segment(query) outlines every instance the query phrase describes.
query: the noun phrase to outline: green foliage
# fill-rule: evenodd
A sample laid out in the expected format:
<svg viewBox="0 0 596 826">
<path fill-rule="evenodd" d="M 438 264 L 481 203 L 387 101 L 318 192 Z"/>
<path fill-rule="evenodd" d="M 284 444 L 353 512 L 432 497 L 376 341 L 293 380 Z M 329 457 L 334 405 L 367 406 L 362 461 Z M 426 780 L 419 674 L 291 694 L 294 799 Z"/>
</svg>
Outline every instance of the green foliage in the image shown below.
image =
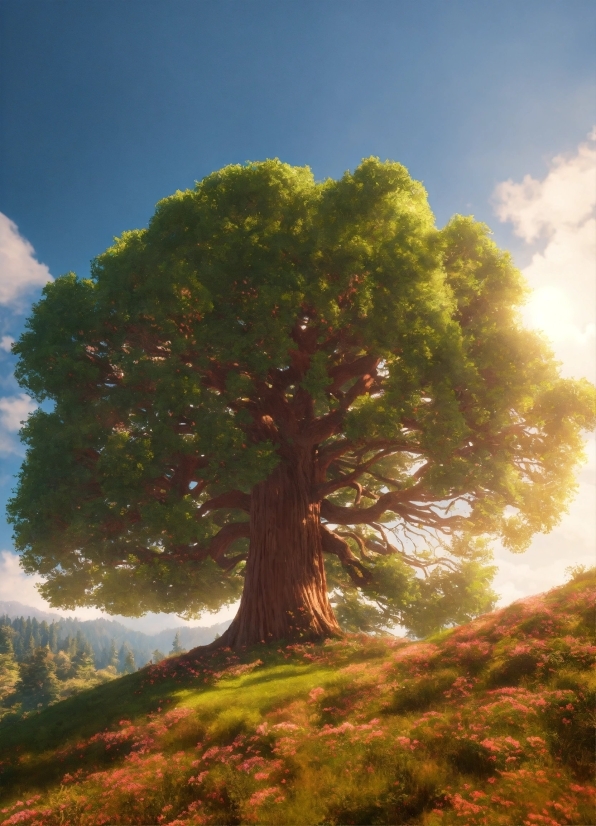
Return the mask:
<svg viewBox="0 0 596 826">
<path fill-rule="evenodd" d="M 120 650 L 118 660 L 118 669 L 120 673 L 129 674 L 136 672 L 136 666 L 133 652 L 131 650 L 126 644 L 123 644 Z"/>
<path fill-rule="evenodd" d="M 19 664 L 19 679 L 16 684 L 14 694 L 11 698 L 11 703 L 19 703 L 24 711 L 28 711 L 47 704 L 57 699 L 59 692 L 59 686 L 56 674 L 56 668 L 53 655 L 49 648 L 37 648 L 28 660 Z"/>
<path fill-rule="evenodd" d="M 438 231 L 422 186 L 400 164 L 369 158 L 339 180 L 315 181 L 310 170 L 272 160 L 225 168 L 159 202 L 147 228 L 124 233 L 94 261 L 90 280 L 69 273 L 48 284 L 16 346 L 18 381 L 38 400 L 52 402 L 30 416 L 21 434 L 28 452 L 9 509 L 24 570 L 44 577 L 41 593 L 51 604 L 67 608 L 92 604 L 112 613 L 141 615 L 148 611 L 178 612 L 188 618 L 233 602 L 242 592 L 247 551 L 247 494 L 301 445 L 319 457 L 334 455 L 322 473 L 322 510 L 326 524 L 353 527 L 346 541 L 358 563 L 330 558 L 329 573 L 338 611 L 346 628 L 377 629 L 397 620 L 417 635 L 470 618 L 491 607 L 489 558 L 475 540 L 499 538 L 511 551 L 525 550 L 535 532 L 551 530 L 570 500 L 583 450 L 582 431 L 595 425 L 594 389 L 588 382 L 563 379 L 543 338 L 521 326 L 519 310 L 527 289 L 509 256 L 496 247 L 486 226 L 459 215 Z M 229 547 L 216 551 L 216 538 L 231 525 L 236 526 Z"/>
<path fill-rule="evenodd" d="M 73 664 L 75 675 L 81 679 L 85 679 L 93 676 L 96 669 L 93 655 L 90 649 L 86 647 L 78 650 L 73 659 Z"/>
<path fill-rule="evenodd" d="M 0 625 L 0 706 L 7 695 L 11 693 L 18 678 L 18 666 L 14 655 L 14 651 L 12 639 L 13 635 L 12 629 L 8 626 L 4 625 Z"/>
<path fill-rule="evenodd" d="M 110 667 L 117 668 L 118 664 L 118 654 L 115 642 L 113 637 L 111 641 L 107 662 L 107 666 Z"/>
<path fill-rule="evenodd" d="M 180 642 L 180 636 L 179 632 L 176 632 L 172 645 L 171 649 L 170 654 L 176 656 L 185 652 L 185 650 L 182 646 Z"/>
<path fill-rule="evenodd" d="M 157 664 L 164 660 L 166 656 L 163 652 L 158 649 L 155 649 L 152 654 L 152 658 L 151 661 L 153 664 Z"/>
<path fill-rule="evenodd" d="M 65 681 L 75 676 L 75 671 L 70 656 L 64 651 L 60 651 L 54 656 L 54 660 L 56 667 L 56 674 L 59 680 Z"/>
<path fill-rule="evenodd" d="M 435 567 L 425 575 L 416 575 L 414 568 L 396 555 L 376 557 L 370 566 L 371 580 L 356 588 L 345 571 L 335 560 L 327 563 L 329 585 L 337 589 L 333 599 L 334 610 L 341 626 L 347 631 L 381 632 L 395 625 L 402 626 L 414 637 L 424 637 L 445 627 L 463 623 L 495 607 L 497 596 L 489 586 L 495 571 L 486 543 L 479 542 L 461 547 L 452 547 L 452 552 L 459 557 L 459 566 L 454 565 L 449 569 Z"/>
<path fill-rule="evenodd" d="M 10 626 L 2 624 L 0 627 L 0 655 L 14 655 L 13 636 L 14 632 Z"/>
</svg>

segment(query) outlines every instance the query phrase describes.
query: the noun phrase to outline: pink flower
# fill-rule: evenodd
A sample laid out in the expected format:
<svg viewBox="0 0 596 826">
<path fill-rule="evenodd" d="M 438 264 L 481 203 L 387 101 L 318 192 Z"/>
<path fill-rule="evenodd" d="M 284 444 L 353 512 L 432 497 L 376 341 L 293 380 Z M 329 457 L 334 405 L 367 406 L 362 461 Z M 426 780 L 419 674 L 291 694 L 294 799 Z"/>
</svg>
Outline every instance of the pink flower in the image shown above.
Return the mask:
<svg viewBox="0 0 596 826">
<path fill-rule="evenodd" d="M 249 805 L 258 806 L 280 790 L 276 787 L 269 787 L 258 791 L 254 793 L 248 801 Z"/>
<path fill-rule="evenodd" d="M 198 776 L 191 776 L 188 780 L 189 784 L 193 783 L 200 784 L 203 780 L 208 774 L 209 772 L 206 770 L 196 775 Z"/>
<path fill-rule="evenodd" d="M 310 702 L 316 702 L 321 696 L 325 694 L 325 690 L 321 687 L 316 687 L 309 692 L 309 696 Z"/>
</svg>

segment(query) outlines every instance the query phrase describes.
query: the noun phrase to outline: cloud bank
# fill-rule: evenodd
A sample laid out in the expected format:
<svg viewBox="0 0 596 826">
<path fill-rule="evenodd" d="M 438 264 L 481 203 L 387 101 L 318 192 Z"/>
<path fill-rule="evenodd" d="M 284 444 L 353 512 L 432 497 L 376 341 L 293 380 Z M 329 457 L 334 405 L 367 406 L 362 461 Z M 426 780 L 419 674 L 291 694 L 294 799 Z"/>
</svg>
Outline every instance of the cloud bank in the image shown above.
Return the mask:
<svg viewBox="0 0 596 826">
<path fill-rule="evenodd" d="M 495 211 L 501 220 L 512 223 L 516 235 L 525 241 L 532 255 L 530 264 L 522 270 L 533 291 L 524 312 L 526 324 L 544 332 L 549 339 L 564 375 L 596 381 L 596 127 L 573 153 L 552 158 L 546 177 L 539 181 L 527 174 L 519 184 L 509 180 L 498 185 L 494 194 Z M 521 556 L 514 556 L 500 547 L 496 552 L 496 560 L 499 567 L 495 585 L 503 604 L 562 583 L 566 567 L 582 564 L 588 566 L 596 564 L 596 454 L 594 435 L 586 443 L 588 461 L 579 474 L 577 496 L 559 525 L 549 535 L 537 535 L 528 551 Z"/>
<path fill-rule="evenodd" d="M 52 612 L 64 617 L 76 617 L 82 620 L 90 620 L 102 617 L 115 620 L 132 629 L 149 634 L 153 634 L 165 629 L 183 626 L 209 626 L 233 618 L 237 611 L 239 602 L 212 614 L 206 613 L 199 619 L 186 621 L 173 614 L 148 614 L 140 618 L 132 618 L 119 615 L 112 616 L 105 614 L 96 608 L 77 608 L 73 612 L 50 606 L 40 595 L 36 586 L 44 581 L 42 577 L 25 574 L 20 566 L 18 554 L 8 550 L 0 550 L 0 601 L 18 601 L 25 605 Z"/>
<path fill-rule="evenodd" d="M 0 305 L 19 310 L 24 308 L 22 302 L 24 295 L 33 288 L 39 288 L 52 279 L 47 266 L 36 261 L 33 247 L 26 239 L 21 236 L 15 223 L 2 213 L 0 213 Z"/>
<path fill-rule="evenodd" d="M 27 418 L 30 413 L 34 411 L 37 407 L 36 403 L 24 392 L 16 396 L 0 398 L 0 424 L 7 430 L 11 432 L 15 432 L 19 430 L 22 424 Z"/>
<path fill-rule="evenodd" d="M 25 392 L 14 396 L 0 397 L 0 453 L 21 455 L 25 451 L 13 434 L 17 433 L 28 416 L 37 408 L 37 405 Z"/>
<path fill-rule="evenodd" d="M 30 292 L 41 287 L 52 280 L 48 267 L 36 260 L 33 246 L 19 233 L 17 225 L 5 215 L 0 212 L 0 308 L 3 308 L 3 319 L 10 319 L 13 313 L 23 312 L 26 308 Z M 0 454 L 22 454 L 22 449 L 14 435 L 20 428 L 21 424 L 36 407 L 31 398 L 23 392 L 17 395 L 0 397 Z M 0 350 L 9 354 L 14 338 L 9 335 L 1 335 L 0 340 Z"/>
<path fill-rule="evenodd" d="M 556 156 L 551 162 L 548 173 L 542 181 L 526 175 L 520 184 L 509 180 L 498 185 L 494 194 L 496 212 L 501 221 L 512 222 L 515 233 L 534 248 L 531 263 L 522 270 L 533 291 L 525 311 L 525 319 L 530 326 L 542 330 L 550 340 L 556 355 L 562 361 L 564 375 L 596 379 L 596 127 L 573 154 Z"/>
</svg>

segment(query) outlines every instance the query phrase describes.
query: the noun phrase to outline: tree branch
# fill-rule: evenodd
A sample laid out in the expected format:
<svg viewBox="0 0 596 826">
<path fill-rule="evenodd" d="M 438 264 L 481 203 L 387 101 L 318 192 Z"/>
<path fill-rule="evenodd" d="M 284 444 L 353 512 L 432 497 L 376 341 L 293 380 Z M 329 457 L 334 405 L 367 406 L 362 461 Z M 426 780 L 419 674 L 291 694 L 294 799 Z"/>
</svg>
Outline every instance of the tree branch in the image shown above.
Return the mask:
<svg viewBox="0 0 596 826">
<path fill-rule="evenodd" d="M 200 518 L 208 512 L 217 509 L 237 509 L 250 513 L 250 495 L 238 490 L 232 490 L 213 498 L 202 504 L 196 513 L 196 518 Z"/>
<path fill-rule="evenodd" d="M 246 554 L 238 554 L 232 557 L 226 558 L 217 563 L 222 567 L 224 572 L 228 573 L 238 564 L 243 561 L 247 561 L 248 555 Z"/>
<path fill-rule="evenodd" d="M 338 557 L 354 583 L 359 586 L 372 580 L 372 574 L 362 564 L 352 552 L 347 542 L 339 535 L 331 531 L 324 526 L 321 526 L 321 536 L 323 552 L 332 554 Z"/>
<path fill-rule="evenodd" d="M 357 532 L 353 531 L 344 531 L 340 534 L 335 532 L 337 536 L 345 537 L 349 537 L 353 539 L 358 544 L 361 555 L 366 559 L 370 559 L 366 545 L 364 539 Z"/>
<path fill-rule="evenodd" d="M 352 379 L 366 375 L 375 376 L 380 359 L 374 356 L 366 354 L 349 363 L 343 363 L 329 369 L 328 374 L 333 381 L 327 391 L 333 394 L 337 393 L 346 382 Z"/>
<path fill-rule="evenodd" d="M 434 512 L 431 508 L 422 508 L 406 500 L 411 491 L 394 491 L 383 494 L 375 504 L 366 508 L 346 507 L 338 506 L 326 499 L 321 500 L 321 516 L 330 523 L 343 525 L 370 524 L 377 522 L 387 512 L 392 512 L 402 517 L 404 521 L 427 526 L 448 533 L 461 526 L 462 520 L 461 516 L 442 517 Z"/>
<path fill-rule="evenodd" d="M 250 534 L 250 527 L 249 522 L 236 522 L 225 525 L 210 541 L 207 547 L 208 555 L 221 567 L 228 571 L 227 564 L 231 561 L 224 558 L 225 553 L 232 543 L 241 538 L 248 538 Z"/>
<path fill-rule="evenodd" d="M 370 459 L 356 466 L 349 474 L 321 485 L 317 491 L 322 498 L 343 487 L 352 487 L 356 480 L 365 473 L 380 460 L 396 454 L 403 451 L 402 447 L 390 449 L 382 450 Z M 360 496 L 354 503 L 354 505 L 358 505 L 360 501 Z M 362 494 L 362 489 L 360 485 L 360 494 Z M 398 484 L 396 481 L 392 484 Z"/>
</svg>

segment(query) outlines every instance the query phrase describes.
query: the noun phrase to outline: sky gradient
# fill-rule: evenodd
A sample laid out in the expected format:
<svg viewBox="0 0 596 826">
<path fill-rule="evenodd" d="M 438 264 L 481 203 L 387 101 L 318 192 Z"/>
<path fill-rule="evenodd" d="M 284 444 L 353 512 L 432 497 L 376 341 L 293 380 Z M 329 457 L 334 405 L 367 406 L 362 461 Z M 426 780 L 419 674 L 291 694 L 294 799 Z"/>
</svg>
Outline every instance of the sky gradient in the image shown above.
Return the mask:
<svg viewBox="0 0 596 826">
<path fill-rule="evenodd" d="M 472 214 L 492 227 L 497 243 L 511 250 L 535 291 L 526 311 L 527 322 L 546 330 L 567 374 L 594 377 L 594 326 L 596 158 L 596 6 L 592 0 L 499 0 L 423 0 L 417 4 L 399 0 L 212 0 L 0 0 L 0 506 L 7 500 L 23 454 L 15 431 L 34 405 L 15 383 L 10 348 L 44 282 L 71 270 L 86 277 L 90 260 L 126 229 L 145 226 L 158 200 L 227 164 L 277 157 L 290 164 L 311 166 L 317 179 L 340 176 L 370 154 L 402 162 L 426 187 L 439 227 L 454 213 Z M 594 559 L 594 443 L 591 439 L 577 499 L 561 526 L 548 536 L 540 536 L 522 558 L 498 550 L 497 587 L 506 602 L 562 582 L 565 567 Z M 18 569 L 8 525 L 0 525 L 0 597 L 43 606 L 30 581 Z"/>
</svg>

